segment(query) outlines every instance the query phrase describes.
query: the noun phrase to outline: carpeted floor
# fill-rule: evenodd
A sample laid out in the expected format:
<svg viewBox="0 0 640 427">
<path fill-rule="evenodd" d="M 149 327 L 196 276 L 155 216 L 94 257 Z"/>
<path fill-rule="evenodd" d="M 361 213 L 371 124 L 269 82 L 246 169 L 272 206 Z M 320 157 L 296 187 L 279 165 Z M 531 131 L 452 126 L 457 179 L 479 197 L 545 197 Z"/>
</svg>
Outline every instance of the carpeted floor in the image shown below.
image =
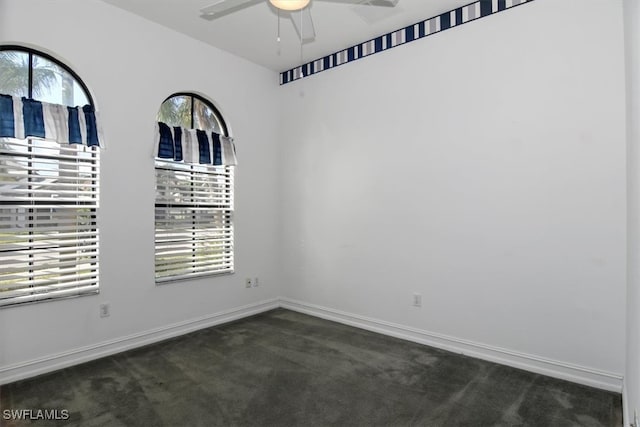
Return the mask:
<svg viewBox="0 0 640 427">
<path fill-rule="evenodd" d="M 37 416 L 37 409 L 57 410 L 61 419 L 68 410 L 68 419 L 58 421 L 34 420 L 31 425 L 50 426 L 296 426 L 621 426 L 621 395 L 607 392 L 431 348 L 285 310 L 279 309 L 270 312 L 35 378 L 0 387 L 0 426 L 30 425 L 4 419 L 7 410 L 33 409 L 32 416 Z"/>
</svg>

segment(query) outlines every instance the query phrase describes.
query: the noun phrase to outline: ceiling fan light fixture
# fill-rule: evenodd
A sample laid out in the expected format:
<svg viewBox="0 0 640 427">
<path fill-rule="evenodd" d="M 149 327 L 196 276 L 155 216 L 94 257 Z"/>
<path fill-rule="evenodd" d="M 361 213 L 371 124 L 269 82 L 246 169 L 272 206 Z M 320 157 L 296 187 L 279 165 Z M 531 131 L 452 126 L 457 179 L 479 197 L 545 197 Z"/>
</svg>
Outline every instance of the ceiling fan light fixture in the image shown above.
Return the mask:
<svg viewBox="0 0 640 427">
<path fill-rule="evenodd" d="M 269 0 L 272 5 L 277 8 L 282 10 L 291 11 L 295 11 L 300 10 L 304 8 L 309 4 L 310 0 Z"/>
</svg>

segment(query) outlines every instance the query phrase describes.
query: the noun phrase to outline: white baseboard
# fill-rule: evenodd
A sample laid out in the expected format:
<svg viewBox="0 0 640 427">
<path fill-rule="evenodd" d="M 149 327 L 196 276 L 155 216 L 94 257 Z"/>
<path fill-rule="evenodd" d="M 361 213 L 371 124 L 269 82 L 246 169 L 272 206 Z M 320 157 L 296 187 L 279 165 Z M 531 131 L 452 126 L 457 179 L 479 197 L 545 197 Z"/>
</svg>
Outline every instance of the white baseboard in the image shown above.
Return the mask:
<svg viewBox="0 0 640 427">
<path fill-rule="evenodd" d="M 158 328 L 89 346 L 75 349 L 65 352 L 0 368 L 0 385 L 32 377 L 118 353 L 178 336 L 201 329 L 225 323 L 274 309 L 280 306 L 278 298 L 226 310 L 221 312 Z"/>
<path fill-rule="evenodd" d="M 371 331 L 477 358 L 561 379 L 614 392 L 621 393 L 623 376 L 619 374 L 601 371 L 594 369 L 492 346 L 392 323 L 298 301 L 282 297 L 280 307 Z"/>
<path fill-rule="evenodd" d="M 623 392 L 623 382 L 622 375 L 611 373 L 491 346 L 393 323 L 293 300 L 286 298 L 277 298 L 236 308 L 108 341 L 0 368 L 0 385 L 32 377 L 171 338 L 201 329 L 236 320 L 280 307 L 371 331 L 497 363 L 618 393 Z"/>
</svg>

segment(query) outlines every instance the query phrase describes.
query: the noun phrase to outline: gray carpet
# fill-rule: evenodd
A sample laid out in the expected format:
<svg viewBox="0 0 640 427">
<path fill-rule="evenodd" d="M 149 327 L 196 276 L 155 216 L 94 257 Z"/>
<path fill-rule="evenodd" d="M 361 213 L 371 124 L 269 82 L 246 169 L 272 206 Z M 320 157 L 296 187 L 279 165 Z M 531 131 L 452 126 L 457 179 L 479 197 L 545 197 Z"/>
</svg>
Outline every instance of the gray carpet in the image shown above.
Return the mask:
<svg viewBox="0 0 640 427">
<path fill-rule="evenodd" d="M 17 426 L 30 424 L 1 419 L 6 409 L 68 409 L 69 420 L 64 421 L 34 421 L 32 425 L 113 426 L 484 426 L 621 426 L 621 395 L 615 394 L 423 346 L 285 310 L 279 309 L 236 322 L 207 329 L 174 339 L 31 379 L 0 387 L 0 426 Z"/>
</svg>

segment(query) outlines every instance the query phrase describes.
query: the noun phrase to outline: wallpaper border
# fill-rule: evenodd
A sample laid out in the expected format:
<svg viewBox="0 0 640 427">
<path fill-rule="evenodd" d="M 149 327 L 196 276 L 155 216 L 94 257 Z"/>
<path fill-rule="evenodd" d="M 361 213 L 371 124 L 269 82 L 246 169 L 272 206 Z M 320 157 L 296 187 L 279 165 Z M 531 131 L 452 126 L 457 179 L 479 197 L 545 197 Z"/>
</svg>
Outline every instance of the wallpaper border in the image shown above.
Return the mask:
<svg viewBox="0 0 640 427">
<path fill-rule="evenodd" d="M 535 0 L 478 0 L 467 5 L 449 11 L 398 30 L 393 31 L 345 49 L 311 61 L 280 73 L 280 86 L 336 67 L 407 43 L 412 42 L 467 23 L 534 1 Z"/>
</svg>

